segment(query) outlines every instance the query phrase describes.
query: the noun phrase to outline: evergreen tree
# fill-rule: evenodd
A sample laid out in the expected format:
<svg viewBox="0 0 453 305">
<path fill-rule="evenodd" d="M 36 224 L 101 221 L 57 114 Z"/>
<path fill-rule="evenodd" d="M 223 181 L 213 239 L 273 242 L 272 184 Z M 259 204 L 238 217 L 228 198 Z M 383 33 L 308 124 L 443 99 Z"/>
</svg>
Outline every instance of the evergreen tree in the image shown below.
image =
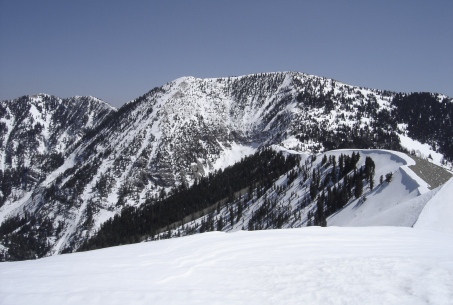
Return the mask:
<svg viewBox="0 0 453 305">
<path fill-rule="evenodd" d="M 224 217 L 220 216 L 217 222 L 217 231 L 222 231 L 224 225 L 223 222 L 223 218 Z"/>
<path fill-rule="evenodd" d="M 371 157 L 368 157 L 367 155 L 365 162 L 365 179 L 368 181 L 373 179 L 375 174 L 375 164 Z"/>
<path fill-rule="evenodd" d="M 355 198 L 359 198 L 363 193 L 363 183 L 359 176 L 356 180 L 354 193 L 355 197 Z"/>
<path fill-rule="evenodd" d="M 234 225 L 234 217 L 235 219 L 234 210 L 232 206 L 229 210 L 230 216 L 230 222 L 232 228 Z"/>
</svg>

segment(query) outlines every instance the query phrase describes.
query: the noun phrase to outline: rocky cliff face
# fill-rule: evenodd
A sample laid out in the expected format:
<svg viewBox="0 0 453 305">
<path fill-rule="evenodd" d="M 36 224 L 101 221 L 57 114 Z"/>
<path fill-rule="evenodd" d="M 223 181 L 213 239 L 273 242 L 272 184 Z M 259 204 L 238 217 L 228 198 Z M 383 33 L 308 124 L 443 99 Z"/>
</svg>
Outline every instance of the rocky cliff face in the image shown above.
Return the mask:
<svg viewBox="0 0 453 305">
<path fill-rule="evenodd" d="M 196 178 L 226 166 L 261 147 L 277 143 L 286 148 L 316 153 L 325 149 L 348 147 L 401 149 L 398 134 L 405 134 L 392 115 L 394 93 L 355 87 L 329 79 L 298 73 L 286 72 L 213 79 L 181 78 L 155 89 L 128 103 L 117 111 L 108 105 L 93 98 L 76 98 L 63 100 L 47 95 L 41 95 L 2 102 L 0 123 L 2 139 L 0 156 L 3 173 L 1 220 L 26 212 L 50 224 L 45 240 L 48 245 L 48 254 L 73 251 L 107 219 L 119 213 L 125 205 L 137 206 L 172 191 L 176 186 L 192 184 Z M 8 184 L 7 171 L 17 176 Z"/>
<path fill-rule="evenodd" d="M 97 127 L 108 115 L 116 110 L 106 103 L 92 97 L 76 97 L 68 99 L 61 99 L 51 95 L 39 94 L 32 96 L 26 96 L 10 101 L 3 101 L 0 105 L 0 165 L 2 170 L 24 167 L 32 167 L 38 164 L 42 165 L 42 158 L 48 154 L 64 154 L 72 150 L 89 130 Z"/>
<path fill-rule="evenodd" d="M 10 101 L 3 101 L 0 105 L 0 166 L 2 182 L 2 189 L 0 205 L 17 201 L 26 193 L 32 191 L 38 184 L 63 163 L 66 156 L 79 145 L 86 133 L 95 128 L 110 114 L 116 111 L 113 107 L 93 97 L 76 97 L 68 99 L 61 99 L 54 96 L 41 94 L 33 96 L 26 96 Z"/>
</svg>

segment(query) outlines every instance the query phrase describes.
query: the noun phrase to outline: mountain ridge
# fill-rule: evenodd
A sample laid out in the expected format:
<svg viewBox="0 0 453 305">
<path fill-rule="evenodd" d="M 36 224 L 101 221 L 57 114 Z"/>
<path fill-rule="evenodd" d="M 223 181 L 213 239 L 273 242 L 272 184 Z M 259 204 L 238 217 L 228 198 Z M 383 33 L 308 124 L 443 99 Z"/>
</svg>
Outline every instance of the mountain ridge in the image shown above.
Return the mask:
<svg viewBox="0 0 453 305">
<path fill-rule="evenodd" d="M 76 127 L 71 133 L 72 137 L 68 143 L 55 141 L 61 148 L 56 156 L 49 154 L 43 156 L 43 161 L 30 158 L 32 146 L 21 155 L 16 153 L 12 163 L 3 162 L 1 221 L 27 211 L 44 222 L 47 218 L 53 225 L 46 239 L 52 248 L 48 254 L 75 250 L 109 218 L 120 213 L 124 207 L 141 205 L 148 200 L 156 200 L 182 185 L 192 185 L 197 179 L 225 166 L 230 157 L 236 160 L 261 148 L 276 144 L 286 148 L 313 153 L 339 148 L 380 148 L 403 150 L 401 136 L 424 139 L 429 138 L 434 147 L 431 151 L 437 164 L 452 162 L 449 154 L 448 129 L 440 132 L 436 129 L 426 134 L 412 127 L 427 123 L 434 114 L 423 110 L 424 101 L 433 109 L 440 105 L 441 125 L 448 127 L 451 110 L 451 99 L 437 94 L 403 94 L 351 86 L 334 80 L 295 72 L 277 72 L 235 77 L 201 79 L 193 77 L 183 77 L 154 89 L 116 109 L 100 102 L 84 102 L 93 105 L 99 105 L 95 124 L 88 124 L 90 116 L 79 109 L 78 115 L 63 111 L 54 124 L 61 126 L 60 139 L 66 122 L 71 127 L 70 119 L 75 117 Z M 421 118 L 414 119 L 415 115 L 398 112 L 415 98 L 421 101 L 419 106 Z M 20 164 L 50 164 L 47 169 L 13 165 Z M 25 124 L 19 129 L 28 134 L 31 124 Z M 8 154 L 7 146 L 1 145 L 3 157 Z M 0 121 L 7 121 L 3 111 Z M 55 104 L 58 98 L 49 98 Z M 15 172 L 6 176 L 6 170 Z M 82 98 L 73 98 L 83 103 Z"/>
</svg>

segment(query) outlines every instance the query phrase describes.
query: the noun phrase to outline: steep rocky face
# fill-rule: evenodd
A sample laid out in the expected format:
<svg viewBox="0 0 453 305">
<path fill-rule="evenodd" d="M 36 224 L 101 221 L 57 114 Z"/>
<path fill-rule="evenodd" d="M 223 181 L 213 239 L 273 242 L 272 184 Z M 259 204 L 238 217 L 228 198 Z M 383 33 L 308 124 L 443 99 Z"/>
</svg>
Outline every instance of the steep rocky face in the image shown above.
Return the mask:
<svg viewBox="0 0 453 305">
<path fill-rule="evenodd" d="M 2 170 L 14 168 L 27 167 L 42 163 L 43 156 L 49 154 L 65 154 L 78 144 L 87 131 L 96 127 L 110 113 L 116 111 L 113 107 L 93 97 L 76 97 L 68 99 L 61 99 L 54 96 L 41 94 L 33 96 L 26 96 L 10 101 L 3 101 L 0 105 L 0 165 Z"/>
<path fill-rule="evenodd" d="M 196 178 L 226 166 L 261 147 L 273 144 L 308 152 L 317 152 L 327 149 L 348 147 L 401 149 L 398 122 L 392 117 L 394 93 L 355 87 L 329 79 L 298 73 L 286 72 L 213 79 L 181 78 L 153 90 L 123 106 L 117 112 L 106 104 L 89 98 L 60 99 L 44 95 L 23 98 L 23 102 L 4 102 L 2 108 L 2 168 L 32 168 L 38 174 L 30 184 L 22 179 L 11 187 L 10 195 L 4 195 L 0 215 L 3 220 L 26 211 L 51 224 L 45 242 L 49 244 L 48 254 L 75 250 L 107 219 L 121 212 L 124 206 L 136 206 L 163 196 L 176 187 L 193 183 Z M 27 137 L 26 145 L 16 139 Z M 39 159 L 40 154 L 47 154 L 45 161 Z"/>
<path fill-rule="evenodd" d="M 63 163 L 67 154 L 78 145 L 87 132 L 100 124 L 108 115 L 116 110 L 109 105 L 93 97 L 76 97 L 68 99 L 61 99 L 54 96 L 41 94 L 32 96 L 24 96 L 14 100 L 0 102 L 0 166 L 2 182 L 1 206 L 7 201 L 14 201 L 20 198 L 24 193 L 31 190 L 50 173 Z"/>
</svg>

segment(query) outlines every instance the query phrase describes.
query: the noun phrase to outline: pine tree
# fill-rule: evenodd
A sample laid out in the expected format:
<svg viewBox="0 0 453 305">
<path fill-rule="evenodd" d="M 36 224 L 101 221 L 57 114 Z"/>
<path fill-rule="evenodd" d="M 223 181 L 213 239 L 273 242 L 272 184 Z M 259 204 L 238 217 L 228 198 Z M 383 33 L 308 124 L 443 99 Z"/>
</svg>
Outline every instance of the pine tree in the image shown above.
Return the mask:
<svg viewBox="0 0 453 305">
<path fill-rule="evenodd" d="M 363 193 L 363 183 L 359 176 L 356 180 L 354 193 L 355 197 L 355 198 L 359 198 Z"/>
<path fill-rule="evenodd" d="M 368 181 L 373 179 L 375 174 L 375 164 L 371 157 L 366 157 L 365 164 L 365 179 Z"/>
<path fill-rule="evenodd" d="M 224 225 L 223 222 L 223 218 L 224 217 L 220 216 L 217 222 L 217 231 L 222 231 Z"/>
<path fill-rule="evenodd" d="M 243 206 L 243 205 L 240 201 L 238 205 L 237 216 L 237 221 L 238 221 L 242 218 Z"/>
<path fill-rule="evenodd" d="M 231 207 L 229 211 L 230 213 L 230 223 L 233 228 L 234 225 L 234 211 L 232 207 Z"/>
<path fill-rule="evenodd" d="M 324 154 L 323 158 L 321 162 L 321 166 L 322 166 L 327 163 L 327 159 L 328 161 L 327 157 L 328 156 Z"/>
</svg>

